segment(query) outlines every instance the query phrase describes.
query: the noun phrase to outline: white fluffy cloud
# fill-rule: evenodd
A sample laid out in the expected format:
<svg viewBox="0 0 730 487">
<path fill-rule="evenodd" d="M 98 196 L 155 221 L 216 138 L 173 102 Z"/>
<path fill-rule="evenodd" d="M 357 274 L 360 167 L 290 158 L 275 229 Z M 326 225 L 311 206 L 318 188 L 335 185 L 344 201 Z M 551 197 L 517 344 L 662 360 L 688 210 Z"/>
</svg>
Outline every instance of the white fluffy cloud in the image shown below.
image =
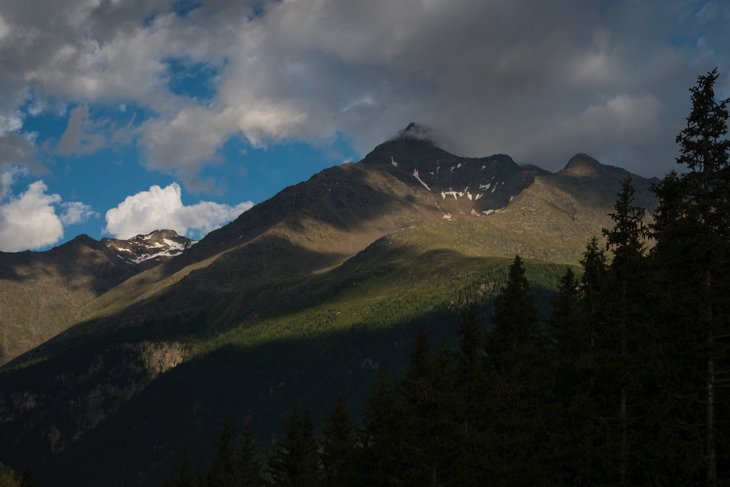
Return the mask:
<svg viewBox="0 0 730 487">
<path fill-rule="evenodd" d="M 181 197 L 181 188 L 176 182 L 164 188 L 154 185 L 147 191 L 143 191 L 128 197 L 115 208 L 109 210 L 106 214 L 107 227 L 103 230 L 119 238 L 127 239 L 139 234 L 145 234 L 160 229 L 172 229 L 181 235 L 198 234 L 203 235 L 229 222 L 253 206 L 252 202 L 244 202 L 234 206 L 202 201 L 194 205 L 184 206 Z"/>
<path fill-rule="evenodd" d="M 16 198 L 11 197 L 8 202 L 0 206 L 0 250 L 10 252 L 43 247 L 55 243 L 63 237 L 63 226 L 55 211 L 54 205 L 62 200 L 57 194 L 46 194 L 47 186 L 41 181 L 37 181 L 28 186 L 28 190 Z"/>
<path fill-rule="evenodd" d="M 13 166 L 4 171 L 0 176 L 0 251 L 12 252 L 45 247 L 56 243 L 63 238 L 65 226 L 83 222 L 97 215 L 89 206 L 79 202 L 61 203 L 61 196 L 47 193 L 48 188 L 44 182 L 39 180 L 30 184 L 26 191 L 17 196 L 13 195 L 11 189 L 18 176 L 28 174 L 27 170 L 21 166 Z M 60 216 L 55 212 L 59 205 L 63 210 Z"/>
</svg>

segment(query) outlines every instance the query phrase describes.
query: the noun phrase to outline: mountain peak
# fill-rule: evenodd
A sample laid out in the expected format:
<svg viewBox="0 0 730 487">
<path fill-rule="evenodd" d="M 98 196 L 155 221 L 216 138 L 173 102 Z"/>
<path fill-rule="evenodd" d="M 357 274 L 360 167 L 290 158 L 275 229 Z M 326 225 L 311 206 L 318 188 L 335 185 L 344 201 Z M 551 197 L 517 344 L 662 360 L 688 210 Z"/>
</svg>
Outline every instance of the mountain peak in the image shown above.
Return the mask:
<svg viewBox="0 0 730 487">
<path fill-rule="evenodd" d="M 398 140 L 413 139 L 425 142 L 435 146 L 437 145 L 436 140 L 437 139 L 435 131 L 431 128 L 415 122 L 410 122 L 406 128 L 399 131 L 391 140 Z"/>
<path fill-rule="evenodd" d="M 125 261 L 134 264 L 148 263 L 156 264 L 179 254 L 196 243 L 196 242 L 186 237 L 178 235 L 174 230 L 165 229 L 154 231 L 148 234 L 140 234 L 127 240 L 110 238 L 105 238 L 100 242 L 114 252 Z"/>
<path fill-rule="evenodd" d="M 607 167 L 602 164 L 590 156 L 584 153 L 578 153 L 570 159 L 564 169 L 560 171 L 560 174 L 576 177 L 586 177 L 595 176 L 600 172 Z"/>
</svg>

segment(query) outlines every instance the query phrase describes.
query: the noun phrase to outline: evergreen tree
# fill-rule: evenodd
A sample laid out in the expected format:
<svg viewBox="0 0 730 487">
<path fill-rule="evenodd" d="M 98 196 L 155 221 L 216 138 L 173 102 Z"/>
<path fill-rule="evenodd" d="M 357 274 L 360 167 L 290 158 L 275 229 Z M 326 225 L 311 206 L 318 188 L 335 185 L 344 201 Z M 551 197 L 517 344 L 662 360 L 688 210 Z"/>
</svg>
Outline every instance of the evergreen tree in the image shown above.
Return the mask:
<svg viewBox="0 0 730 487">
<path fill-rule="evenodd" d="M 517 255 L 510 269 L 506 285 L 494 300 L 493 329 L 487 335 L 489 381 L 495 386 L 488 399 L 489 415 L 494 418 L 493 432 L 488 437 L 495 443 L 497 450 L 491 457 L 487 469 L 492 470 L 501 481 L 513 485 L 526 485 L 539 483 L 544 480 L 551 447 L 548 442 L 548 427 L 552 406 L 551 394 L 553 386 L 553 375 L 547 355 L 547 342 L 540 328 L 540 315 L 530 290 L 521 259 Z"/>
<path fill-rule="evenodd" d="M 339 396 L 332 411 L 322 427 L 321 454 L 323 473 L 323 486 L 346 487 L 360 485 L 367 485 L 360 470 L 360 456 L 361 450 L 358 439 L 358 433 L 343 398 Z"/>
<path fill-rule="evenodd" d="M 237 455 L 235 461 L 235 470 L 239 487 L 260 487 L 266 485 L 261 475 L 263 464 L 262 460 L 254 439 L 252 429 L 249 421 L 247 421 L 244 428 L 244 433 L 241 439 Z"/>
<path fill-rule="evenodd" d="M 484 465 L 489 454 L 487 446 L 490 442 L 488 414 L 485 414 L 485 403 L 491 390 L 489 377 L 485 372 L 485 350 L 484 337 L 477 308 L 472 301 L 460 314 L 457 324 L 457 335 L 459 339 L 459 348 L 455 358 L 456 366 L 454 371 L 453 386 L 455 394 L 451 394 L 454 428 L 458 435 L 451 441 L 456 444 L 452 447 L 453 454 L 451 479 L 455 484 L 468 485 L 475 485 L 486 481 Z"/>
<path fill-rule="evenodd" d="M 540 314 L 535 302 L 534 295 L 530 294 L 529 284 L 525 275 L 525 270 L 521 259 L 518 254 L 510 267 L 507 284 L 494 300 L 494 313 L 492 317 L 492 324 L 494 328 L 489 341 L 493 351 L 500 353 L 509 352 L 515 360 L 518 347 L 528 344 L 537 344 L 542 338 L 542 334 L 539 328 Z"/>
<path fill-rule="evenodd" d="M 580 282 L 569 267 L 561 280 L 558 294 L 551 302 L 553 309 L 546 327 L 555 345 L 553 359 L 556 365 L 555 396 L 560 409 L 549 438 L 555 452 L 552 464 L 552 481 L 559 485 L 569 484 L 582 485 L 590 479 L 600 480 L 591 455 L 600 433 L 595 426 L 596 411 L 591 392 L 595 373 L 595 331 L 598 325 L 601 307 L 599 303 L 598 283 L 605 279 L 605 257 L 594 236 L 588 245 L 581 261 L 584 271 Z"/>
<path fill-rule="evenodd" d="M 583 297 L 581 311 L 582 318 L 586 325 L 589 354 L 595 349 L 595 338 L 603 313 L 603 306 L 601 302 L 606 285 L 607 259 L 603 250 L 599 248 L 597 239 L 594 235 L 587 246 L 583 258 L 580 262 L 583 268 L 583 273 L 580 286 Z M 593 381 L 592 374 L 590 381 L 592 386 Z M 586 367 L 592 366 L 587 362 Z"/>
<path fill-rule="evenodd" d="M 362 415 L 364 428 L 363 441 L 365 450 L 364 455 L 364 467 L 368 473 L 368 484 L 374 487 L 387 486 L 393 485 L 395 479 L 404 469 L 403 453 L 401 447 L 403 439 L 404 425 L 403 401 L 400 387 L 387 377 L 386 371 L 382 369 L 371 393 L 365 402 Z"/>
<path fill-rule="evenodd" d="M 716 486 L 718 481 L 718 458 L 717 443 L 727 438 L 718 439 L 717 398 L 717 376 L 727 355 L 727 342 L 717 338 L 727 336 L 730 293 L 728 293 L 730 218 L 730 143 L 727 139 L 728 99 L 717 101 L 713 87 L 719 76 L 716 69 L 703 76 L 699 76 L 697 86 L 691 88 L 692 109 L 687 119 L 687 125 L 676 138 L 681 150 L 677 163 L 686 166 L 687 172 L 680 174 L 672 172 L 653 188 L 660 200 L 655 216 L 654 235 L 657 240 L 655 252 L 657 260 L 669 270 L 662 273 L 676 311 L 668 323 L 667 332 L 673 342 L 684 341 L 684 348 L 671 348 L 672 357 L 684 370 L 674 372 L 686 382 L 674 393 L 685 397 L 686 404 L 701 398 L 703 410 L 689 409 L 678 404 L 676 409 L 686 414 L 683 423 L 693 425 L 702 422 L 702 428 L 693 427 L 703 436 L 705 465 L 703 477 L 707 486 Z M 700 384 L 703 388 L 700 398 L 692 397 Z M 701 357 L 702 364 L 695 362 L 694 357 Z"/>
<path fill-rule="evenodd" d="M 319 464 L 317 444 L 313 434 L 314 424 L 309 411 L 300 416 L 295 406 L 285 419 L 283 435 L 275 439 L 268 461 L 268 470 L 273 480 L 274 485 L 293 487 L 306 487 L 318 485 L 319 475 Z"/>
<path fill-rule="evenodd" d="M 237 483 L 236 472 L 236 465 L 232 442 L 235 434 L 235 430 L 230 419 L 226 418 L 222 427 L 219 437 L 214 440 L 216 455 L 206 477 L 206 487 L 235 487 Z"/>
<path fill-rule="evenodd" d="M 621 184 L 621 189 L 614 207 L 614 212 L 609 215 L 614 223 L 613 229 L 603 229 L 603 234 L 606 239 L 606 249 L 611 251 L 613 257 L 606 272 L 607 285 L 603 291 L 603 326 L 599 333 L 601 365 L 604 375 L 602 380 L 604 388 L 608 388 L 606 396 L 617 394 L 618 410 L 618 430 L 615 438 L 609 435 L 609 449 L 615 449 L 619 484 L 624 485 L 628 482 L 631 443 L 639 445 L 637 428 L 630 431 L 629 422 L 639 423 L 638 402 L 635 397 L 643 381 L 650 375 L 648 353 L 652 346 L 648 297 L 648 261 L 645 254 L 645 242 L 647 230 L 643 222 L 644 208 L 634 205 L 634 191 L 630 175 Z M 643 466 L 637 465 L 634 471 L 639 472 Z M 635 412 L 633 417 L 629 412 L 633 405 Z M 615 392 L 610 389 L 615 385 Z"/>
<path fill-rule="evenodd" d="M 582 353 L 586 352 L 589 337 L 580 314 L 581 302 L 579 283 L 572 269 L 568 268 L 561 280 L 558 295 L 551 300 L 552 312 L 547 322 L 547 329 L 550 336 L 553 340 L 560 356 L 568 359 L 572 362 L 577 362 Z"/>
</svg>

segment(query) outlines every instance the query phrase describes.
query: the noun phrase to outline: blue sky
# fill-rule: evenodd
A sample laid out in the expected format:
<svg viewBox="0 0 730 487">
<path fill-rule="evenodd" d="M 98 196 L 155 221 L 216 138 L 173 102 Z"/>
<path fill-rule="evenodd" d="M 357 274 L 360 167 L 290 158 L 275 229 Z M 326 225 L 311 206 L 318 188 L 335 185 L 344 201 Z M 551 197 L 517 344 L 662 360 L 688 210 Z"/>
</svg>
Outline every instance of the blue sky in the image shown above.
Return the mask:
<svg viewBox="0 0 730 487">
<path fill-rule="evenodd" d="M 411 121 L 423 122 L 440 134 L 443 147 L 470 157 L 506 153 L 518 161 L 558 171 L 574 153 L 582 152 L 644 176 L 660 176 L 674 166 L 675 138 L 689 109 L 688 89 L 699 75 L 718 65 L 722 75 L 717 88 L 719 96 L 729 96 L 730 8 L 726 2 L 679 0 L 652 1 L 518 0 L 370 0 L 201 1 L 151 0 L 35 0 L 0 3 L 0 251 L 43 250 L 85 233 L 95 238 L 126 237 L 168 227 L 197 239 L 261 201 L 327 167 L 358 159 Z"/>
</svg>

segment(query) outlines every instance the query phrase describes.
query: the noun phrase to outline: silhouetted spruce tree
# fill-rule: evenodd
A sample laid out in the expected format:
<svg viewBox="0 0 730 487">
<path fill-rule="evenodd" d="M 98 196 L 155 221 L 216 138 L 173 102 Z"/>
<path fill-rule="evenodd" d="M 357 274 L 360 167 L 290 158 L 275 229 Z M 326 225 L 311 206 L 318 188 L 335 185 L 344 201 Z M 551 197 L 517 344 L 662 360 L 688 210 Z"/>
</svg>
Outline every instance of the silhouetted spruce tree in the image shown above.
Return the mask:
<svg viewBox="0 0 730 487">
<path fill-rule="evenodd" d="M 235 458 L 235 467 L 236 477 L 239 487 L 259 487 L 267 485 L 262 476 L 263 463 L 260 454 L 253 436 L 253 432 L 249 421 L 247 421 L 244 428 L 244 432 L 239 445 L 238 452 Z"/>
<path fill-rule="evenodd" d="M 403 401 L 400 386 L 388 378 L 385 370 L 381 369 L 380 373 L 371 393 L 365 402 L 362 415 L 364 428 L 363 439 L 364 450 L 363 460 L 365 470 L 369 473 L 368 478 L 369 485 L 376 487 L 393 485 L 397 478 L 403 471 L 405 465 L 401 446 L 405 429 Z"/>
<path fill-rule="evenodd" d="M 455 457 L 452 461 L 452 482 L 463 485 L 475 485 L 486 480 L 487 472 L 484 467 L 489 453 L 488 445 L 490 441 L 488 433 L 489 419 L 485 413 L 485 401 L 491 389 L 484 365 L 485 355 L 484 333 L 481 329 L 481 323 L 476 306 L 472 302 L 459 314 L 457 334 L 459 338 L 459 348 L 456 354 L 453 384 L 455 395 L 452 395 L 455 427 L 459 433 L 454 446 Z"/>
<path fill-rule="evenodd" d="M 206 476 L 206 487 L 233 487 L 237 486 L 236 466 L 235 456 L 232 443 L 235 434 L 235 430 L 230 418 L 226 418 L 220 432 L 219 436 L 214 440 L 214 444 L 216 453 L 210 468 Z"/>
<path fill-rule="evenodd" d="M 621 184 L 621 190 L 610 216 L 614 224 L 612 229 L 604 229 L 603 234 L 606 239 L 606 249 L 610 251 L 613 257 L 607 269 L 603 300 L 603 324 L 599 332 L 600 362 L 604 390 L 617 401 L 614 406 L 607 405 L 606 416 L 611 409 L 618 411 L 615 429 L 606 424 L 608 434 L 607 451 L 611 463 L 615 463 L 617 471 L 617 480 L 620 485 L 626 485 L 629 480 L 630 471 L 635 476 L 640 476 L 644 468 L 638 461 L 642 455 L 641 448 L 647 446 L 642 442 L 641 426 L 651 418 L 642 417 L 643 411 L 641 402 L 637 396 L 643 385 L 652 374 L 650 354 L 654 344 L 651 338 L 651 304 L 648 300 L 649 292 L 648 260 L 645 254 L 645 244 L 647 230 L 643 222 L 645 209 L 634 204 L 634 190 L 630 175 Z"/>
<path fill-rule="evenodd" d="M 330 414 L 322 427 L 321 452 L 322 474 L 322 485 L 334 487 L 349 487 L 368 484 L 361 469 L 361 458 L 362 450 L 357 429 L 352 420 L 343 398 L 339 396 Z"/>
<path fill-rule="evenodd" d="M 529 284 L 525 275 L 525 270 L 521 259 L 518 254 L 514 260 L 509 270 L 508 280 L 506 285 L 494 299 L 494 312 L 492 319 L 493 330 L 488 341 L 493 353 L 498 353 L 503 360 L 518 361 L 518 349 L 525 345 L 536 345 L 544 339 L 539 326 L 541 317 L 535 302 L 535 297 L 530 293 Z"/>
<path fill-rule="evenodd" d="M 656 251 L 657 261 L 671 270 L 663 273 L 673 303 L 677 308 L 675 316 L 668 322 L 669 334 L 676 340 L 681 339 L 686 346 L 672 349 L 676 363 L 683 364 L 685 386 L 676 392 L 685 396 L 688 403 L 692 401 L 693 389 L 698 390 L 702 374 L 701 411 L 686 412 L 686 408 L 677 405 L 677 412 L 685 411 L 685 423 L 702 435 L 704 446 L 704 482 L 710 487 L 718 484 L 718 441 L 725 443 L 727 438 L 718 427 L 718 380 L 724 380 L 726 364 L 729 304 L 730 297 L 728 280 L 730 225 L 730 143 L 727 139 L 728 99 L 717 101 L 713 87 L 719 76 L 716 69 L 703 76 L 699 76 L 697 86 L 691 88 L 692 109 L 687 119 L 687 126 L 676 138 L 681 154 L 677 161 L 689 170 L 683 174 L 670 173 L 653 189 L 661 201 L 655 215 L 654 235 L 657 240 Z M 693 356 L 702 359 L 701 365 L 693 361 Z"/>
<path fill-rule="evenodd" d="M 429 373 L 419 379 L 420 384 L 414 388 L 407 380 L 404 384 L 405 425 L 408 441 L 406 451 L 407 466 L 405 480 L 408 485 L 441 485 L 446 482 L 454 482 L 457 478 L 457 473 L 461 473 L 458 467 L 458 461 L 463 459 L 463 449 L 464 445 L 459 414 L 461 406 L 454 382 L 454 362 L 453 351 L 445 348 L 443 342 L 435 353 L 430 356 Z"/>
<path fill-rule="evenodd" d="M 404 460 L 404 468 L 400 475 L 401 480 L 413 484 L 428 485 L 432 475 L 432 470 L 436 468 L 432 452 L 428 444 L 435 436 L 434 426 L 437 420 L 434 415 L 439 414 L 437 410 L 439 406 L 435 398 L 436 393 L 433 382 L 434 374 L 434 366 L 428 334 L 422 326 L 417 333 L 414 345 L 409 357 L 409 365 L 400 389 L 403 398 L 404 418 L 404 430 L 402 436 L 401 448 Z"/>
<path fill-rule="evenodd" d="M 583 297 L 581 311 L 582 318 L 586 327 L 589 351 L 593 351 L 595 347 L 595 338 L 602 319 L 604 309 L 601 301 L 606 287 L 607 259 L 603 250 L 599 248 L 597 238 L 593 236 L 586 248 L 583 258 L 580 262 L 583 269 L 580 286 Z M 591 365 L 587 361 L 586 365 L 590 369 Z M 592 374 L 590 380 L 592 386 Z"/>
<path fill-rule="evenodd" d="M 551 315 L 547 322 L 547 330 L 554 343 L 559 356 L 569 360 L 576 367 L 580 356 L 587 351 L 589 336 L 580 313 L 581 305 L 581 295 L 578 281 L 572 269 L 568 268 L 561 280 L 558 295 L 551 300 L 552 310 Z"/>
<path fill-rule="evenodd" d="M 540 316 L 534 297 L 530 291 L 521 259 L 517 255 L 510 269 L 507 284 L 494 300 L 493 329 L 486 336 L 488 363 L 491 373 L 490 382 L 494 384 L 494 389 L 488 399 L 489 414 L 495 419 L 493 438 L 497 449 L 487 467 L 494 470 L 499 481 L 512 485 L 528 485 L 542 482 L 545 478 L 547 462 L 552 455 L 548 439 L 548 425 L 552 407 L 551 398 L 553 376 L 547 355 L 547 341 L 539 326 Z"/>
<path fill-rule="evenodd" d="M 300 416 L 296 407 L 285 418 L 283 434 L 275 439 L 268 461 L 268 471 L 272 478 L 274 485 L 292 487 L 306 487 L 318 485 L 319 477 L 319 465 L 318 446 L 313 434 L 314 424 L 309 411 Z"/>
<path fill-rule="evenodd" d="M 576 483 L 577 479 L 586 476 L 588 468 L 586 454 L 587 439 L 586 435 L 592 413 L 589 396 L 589 371 L 588 367 L 591 337 L 587 322 L 581 312 L 583 304 L 579 282 L 572 269 L 568 268 L 561 280 L 558 294 L 551 300 L 552 312 L 545 326 L 554 345 L 553 360 L 555 364 L 555 396 L 560 408 L 557 421 L 551 428 L 551 442 L 554 446 L 555 456 L 552 466 L 552 480 L 559 484 Z"/>
</svg>

